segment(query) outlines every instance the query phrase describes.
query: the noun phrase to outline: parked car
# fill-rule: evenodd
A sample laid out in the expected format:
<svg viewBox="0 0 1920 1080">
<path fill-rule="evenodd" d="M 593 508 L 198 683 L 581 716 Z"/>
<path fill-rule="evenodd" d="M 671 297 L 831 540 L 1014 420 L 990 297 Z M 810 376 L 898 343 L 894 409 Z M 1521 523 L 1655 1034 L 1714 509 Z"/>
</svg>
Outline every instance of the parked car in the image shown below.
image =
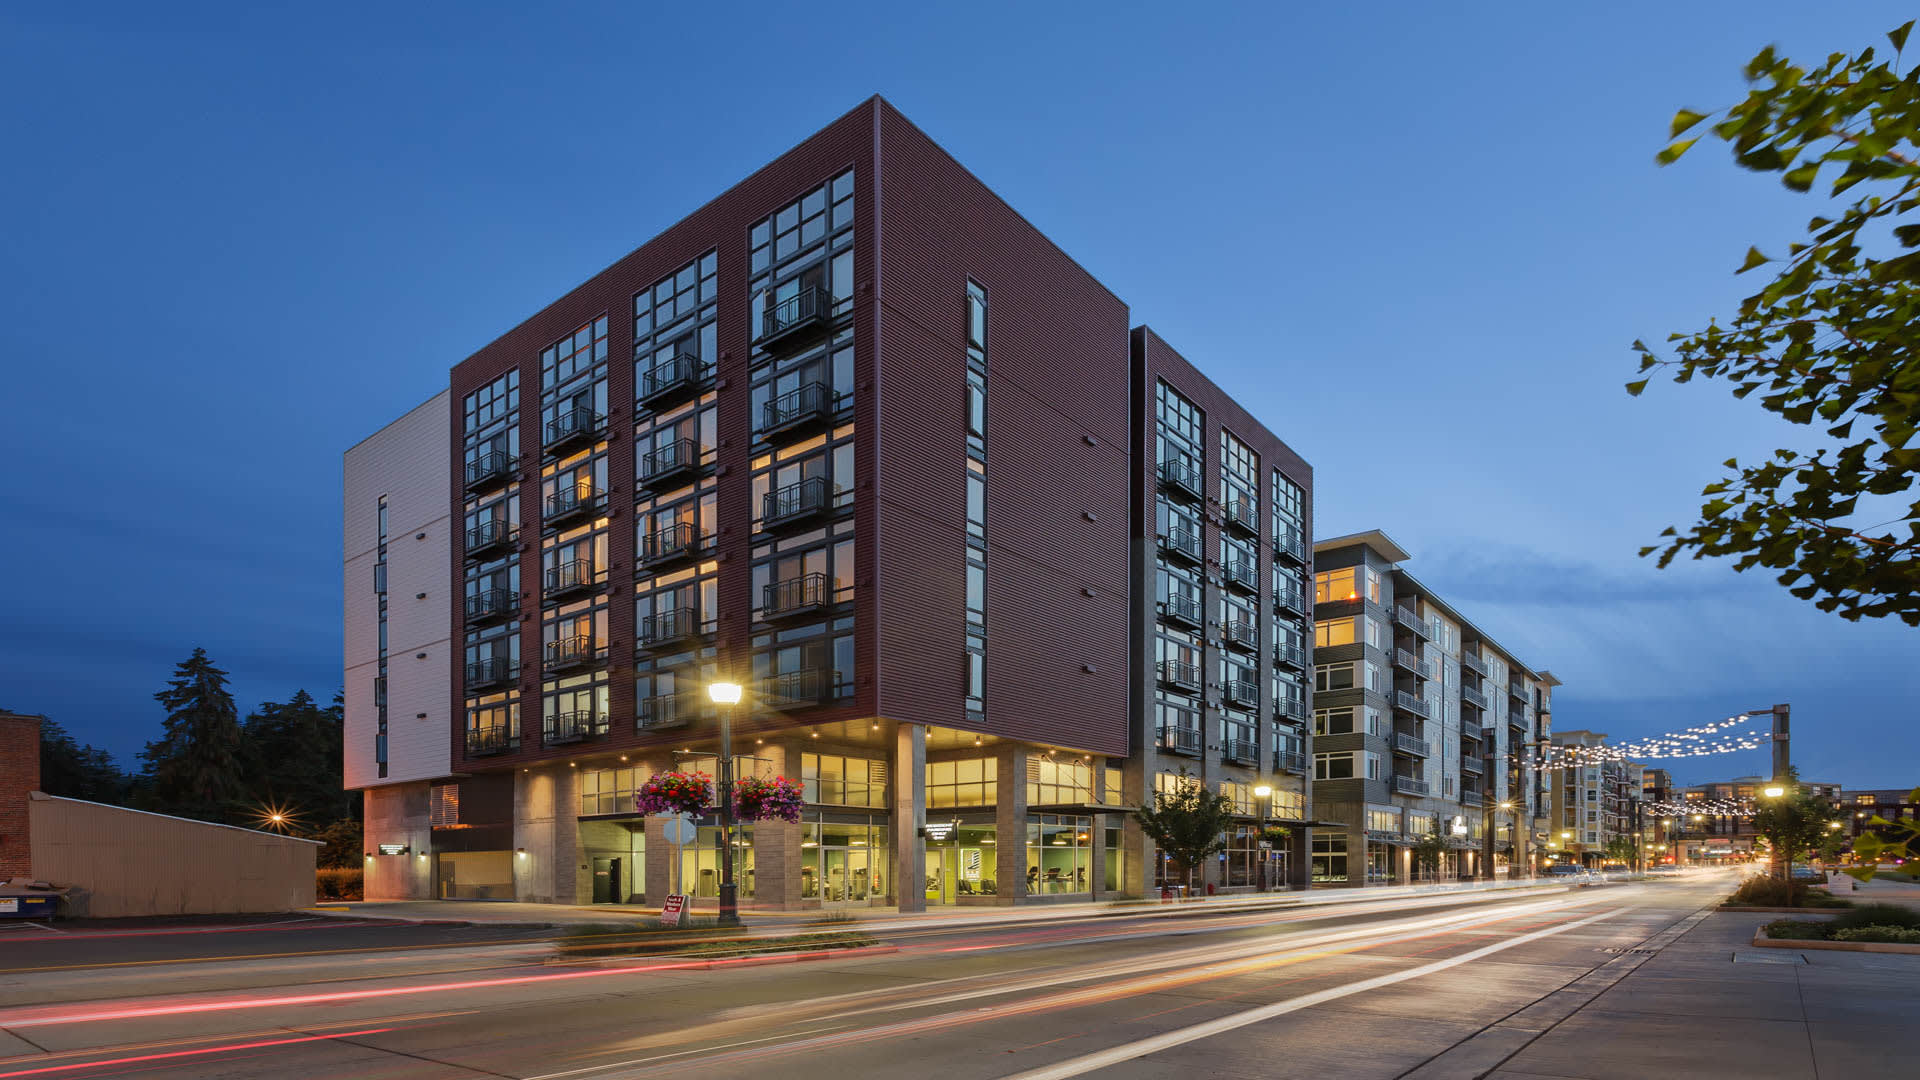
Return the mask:
<svg viewBox="0 0 1920 1080">
<path fill-rule="evenodd" d="M 1632 875 L 1631 867 L 1625 863 L 1613 862 L 1601 864 L 1598 869 L 1600 879 L 1604 881 L 1622 880 Z"/>
<path fill-rule="evenodd" d="M 1542 872 L 1542 877 L 1568 884 L 1587 884 L 1592 882 L 1592 875 L 1585 867 L 1575 864 L 1555 864 L 1546 867 Z"/>
<path fill-rule="evenodd" d="M 1825 872 L 1805 864 L 1795 863 L 1790 869 L 1789 876 L 1792 881 L 1813 884 L 1824 884 L 1828 881 Z"/>
<path fill-rule="evenodd" d="M 1651 876 L 1676 876 L 1681 872 L 1679 867 L 1669 864 L 1656 864 L 1648 867 L 1647 874 Z"/>
</svg>

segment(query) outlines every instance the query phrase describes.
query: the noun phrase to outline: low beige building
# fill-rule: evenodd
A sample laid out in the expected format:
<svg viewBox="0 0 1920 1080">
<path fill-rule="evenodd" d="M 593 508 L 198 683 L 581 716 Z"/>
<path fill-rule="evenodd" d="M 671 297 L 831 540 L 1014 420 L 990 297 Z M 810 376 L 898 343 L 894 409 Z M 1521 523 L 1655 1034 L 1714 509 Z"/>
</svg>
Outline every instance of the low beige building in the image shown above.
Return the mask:
<svg viewBox="0 0 1920 1080">
<path fill-rule="evenodd" d="M 29 799 L 29 847 L 33 877 L 72 889 L 65 915 L 95 918 L 188 914 L 280 912 L 311 907 L 315 901 L 316 841 L 48 795 L 35 790 Z"/>
</svg>

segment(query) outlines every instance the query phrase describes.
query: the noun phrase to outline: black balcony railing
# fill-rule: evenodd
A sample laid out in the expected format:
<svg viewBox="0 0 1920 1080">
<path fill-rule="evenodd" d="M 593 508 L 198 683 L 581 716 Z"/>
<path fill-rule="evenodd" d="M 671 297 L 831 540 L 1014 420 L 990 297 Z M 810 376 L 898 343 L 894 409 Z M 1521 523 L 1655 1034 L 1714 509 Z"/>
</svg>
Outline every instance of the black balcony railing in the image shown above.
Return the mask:
<svg viewBox="0 0 1920 1080">
<path fill-rule="evenodd" d="M 818 611 L 826 607 L 831 601 L 832 585 L 828 575 L 822 572 L 815 572 L 769 583 L 763 588 L 762 608 L 764 617 L 771 620 L 792 617 Z"/>
<path fill-rule="evenodd" d="M 598 439 L 606 425 L 606 418 L 588 408 L 577 407 L 558 414 L 546 427 L 545 446 L 549 453 L 558 454 L 577 446 L 590 445 Z"/>
<path fill-rule="evenodd" d="M 1462 772 L 1471 773 L 1477 775 L 1482 774 L 1484 770 L 1483 764 L 1480 758 L 1476 756 L 1463 756 L 1460 762 Z"/>
<path fill-rule="evenodd" d="M 1283 580 L 1275 588 L 1273 596 L 1274 605 L 1279 611 L 1296 614 L 1304 614 L 1306 610 L 1304 590 L 1299 584 L 1289 580 Z"/>
<path fill-rule="evenodd" d="M 1396 623 L 1411 630 L 1418 636 L 1424 639 L 1430 637 L 1430 630 L 1427 623 L 1413 610 L 1399 606 L 1394 606 L 1393 618 Z"/>
<path fill-rule="evenodd" d="M 1476 655 L 1472 649 L 1462 651 L 1461 662 L 1464 667 L 1484 677 L 1488 674 L 1488 666 L 1484 659 Z"/>
<path fill-rule="evenodd" d="M 1460 800 L 1464 805 L 1475 806 L 1483 805 L 1484 797 L 1482 793 L 1476 790 L 1464 789 L 1460 793 Z"/>
<path fill-rule="evenodd" d="M 1202 738 L 1198 729 L 1176 725 L 1160 725 L 1157 730 L 1157 744 L 1160 748 L 1186 754 L 1199 754 L 1202 746 Z"/>
<path fill-rule="evenodd" d="M 1490 707 L 1488 697 L 1479 690 L 1463 685 L 1461 689 L 1462 701 L 1484 711 Z"/>
<path fill-rule="evenodd" d="M 1227 645 L 1245 651 L 1258 651 L 1260 640 L 1258 628 L 1255 623 L 1240 621 L 1230 621 L 1222 628 L 1222 638 Z"/>
<path fill-rule="evenodd" d="M 794 389 L 778 395 L 764 404 L 761 419 L 761 438 L 771 440 L 806 430 L 826 422 L 831 415 L 833 396 L 832 392 L 823 382 L 807 382 Z"/>
<path fill-rule="evenodd" d="M 637 628 L 637 639 L 642 648 L 655 649 L 692 639 L 700 634 L 700 623 L 697 611 L 689 606 L 659 611 L 639 621 Z"/>
<path fill-rule="evenodd" d="M 1203 497 L 1204 488 L 1199 469 L 1185 458 L 1173 458 L 1159 464 L 1159 477 L 1162 485 L 1170 492 L 1179 494 L 1196 501 Z"/>
<path fill-rule="evenodd" d="M 1178 560 L 1193 564 L 1200 564 L 1204 558 L 1199 530 L 1179 526 L 1169 528 L 1166 534 L 1160 538 L 1160 546 L 1164 554 Z"/>
<path fill-rule="evenodd" d="M 505 453 L 490 452 L 479 455 L 465 465 L 465 485 L 470 492 L 486 489 L 505 482 L 512 476 L 515 466 L 514 460 Z"/>
<path fill-rule="evenodd" d="M 479 624 L 503 620 L 511 617 L 518 612 L 518 596 L 509 590 L 496 588 L 483 590 L 467 595 L 465 599 L 465 619 L 469 625 Z"/>
<path fill-rule="evenodd" d="M 1393 741 L 1395 751 L 1421 757 L 1426 757 L 1429 751 L 1427 741 L 1415 735 L 1402 732 L 1395 732 Z"/>
<path fill-rule="evenodd" d="M 1529 704 L 1533 698 L 1530 690 L 1522 683 L 1508 683 L 1509 696 L 1525 704 Z"/>
<path fill-rule="evenodd" d="M 1170 595 L 1161 602 L 1160 610 L 1162 622 L 1182 624 L 1191 627 L 1200 627 L 1204 621 L 1200 601 L 1191 597 L 1180 595 Z"/>
<path fill-rule="evenodd" d="M 1158 678 L 1165 685 L 1191 690 L 1199 690 L 1201 683 L 1200 670 L 1196 665 L 1179 661 L 1163 661 L 1158 663 Z"/>
<path fill-rule="evenodd" d="M 678 727 L 711 714 L 712 704 L 708 695 L 701 692 L 682 692 L 656 695 L 638 699 L 636 703 L 636 728 L 642 731 Z"/>
<path fill-rule="evenodd" d="M 1392 701 L 1394 707 L 1423 718 L 1431 718 L 1431 710 L 1424 698 L 1406 691 L 1395 691 Z"/>
<path fill-rule="evenodd" d="M 771 708 L 787 710 L 822 704 L 836 681 L 830 672 L 820 668 L 802 668 L 765 677 L 759 680 L 756 686 L 756 700 Z"/>
<path fill-rule="evenodd" d="M 466 754 L 473 757 L 499 755 L 517 750 L 519 746 L 518 734 L 505 725 L 491 725 L 466 729 Z"/>
<path fill-rule="evenodd" d="M 1422 796 L 1427 795 L 1431 789 L 1427 782 L 1408 775 L 1395 774 L 1392 779 L 1392 788 L 1395 793 Z"/>
<path fill-rule="evenodd" d="M 1289 530 L 1284 529 L 1277 532 L 1274 539 L 1274 550 L 1276 554 L 1284 557 L 1299 565 L 1305 565 L 1307 561 L 1305 545 L 1301 538 Z"/>
<path fill-rule="evenodd" d="M 643 534 L 636 557 L 642 566 L 657 567 L 697 556 L 703 548 L 704 535 L 692 522 L 684 521 Z"/>
<path fill-rule="evenodd" d="M 1274 660 L 1276 664 L 1286 666 L 1296 670 L 1304 671 L 1307 664 L 1307 652 L 1302 646 L 1288 643 L 1280 643 L 1275 646 L 1274 653 Z"/>
<path fill-rule="evenodd" d="M 830 300 L 819 287 L 808 286 L 787 299 L 775 303 L 763 313 L 758 343 L 763 348 L 770 350 L 782 345 L 798 343 L 827 327 L 830 322 Z"/>
<path fill-rule="evenodd" d="M 1274 754 L 1274 770 L 1281 772 L 1287 772 L 1302 775 L 1306 773 L 1306 759 L 1303 752 L 1287 750 L 1276 750 Z"/>
<path fill-rule="evenodd" d="M 1258 580 L 1257 567 L 1251 559 L 1231 559 L 1222 564 L 1222 577 L 1225 584 L 1230 587 L 1246 593 L 1256 593 Z"/>
<path fill-rule="evenodd" d="M 602 579 L 590 560 L 576 559 L 558 564 L 546 570 L 544 595 L 549 599 L 558 599 L 590 592 L 602 584 Z"/>
<path fill-rule="evenodd" d="M 658 361 L 640 373 L 637 383 L 637 400 L 641 406 L 651 410 L 657 410 L 670 406 L 696 389 L 707 374 L 699 357 L 689 353 L 680 352 L 667 359 Z"/>
<path fill-rule="evenodd" d="M 498 518 L 482 522 L 473 528 L 466 531 L 465 553 L 468 558 L 482 559 L 511 550 L 517 542 L 519 532 L 508 520 Z"/>
<path fill-rule="evenodd" d="M 557 526 L 594 517 L 600 512 L 605 500 L 605 493 L 599 489 L 567 484 L 546 498 L 544 520 L 549 525 Z"/>
<path fill-rule="evenodd" d="M 1257 763 L 1259 759 L 1258 744 L 1256 740 L 1229 738 L 1222 741 L 1222 757 L 1226 760 L 1245 763 Z"/>
<path fill-rule="evenodd" d="M 607 716 L 588 710 L 559 713 L 544 717 L 543 742 L 548 745 L 560 745 L 579 742 L 606 734 L 608 730 Z"/>
<path fill-rule="evenodd" d="M 1226 679 L 1223 686 L 1223 696 L 1227 702 L 1250 706 L 1257 706 L 1259 701 L 1259 684 L 1251 679 Z"/>
<path fill-rule="evenodd" d="M 771 527 L 804 520 L 825 512 L 830 504 L 829 481 L 824 477 L 811 477 L 764 493 L 762 500 L 761 515 L 763 527 Z"/>
<path fill-rule="evenodd" d="M 564 671 L 593 666 L 601 660 L 601 654 L 594 639 L 588 635 L 576 635 L 548 642 L 545 647 L 545 668 L 550 671 Z"/>
<path fill-rule="evenodd" d="M 1227 526 L 1252 536 L 1258 536 L 1260 530 L 1258 506 L 1252 501 L 1247 499 L 1235 499 L 1227 501 L 1223 509 L 1223 516 Z"/>
<path fill-rule="evenodd" d="M 1304 722 L 1307 712 L 1307 707 L 1303 698 L 1282 696 L 1277 699 L 1274 706 L 1274 710 L 1276 717 L 1285 721 Z"/>
<path fill-rule="evenodd" d="M 467 693 L 496 688 L 513 683 L 518 678 L 518 665 L 507 657 L 494 657 L 468 663 L 465 668 L 464 686 Z"/>
<path fill-rule="evenodd" d="M 1433 664 L 1412 651 L 1404 648 L 1396 648 L 1394 655 L 1394 666 L 1413 674 L 1416 678 L 1424 680 L 1436 678 Z"/>
<path fill-rule="evenodd" d="M 639 460 L 638 479 L 643 486 L 656 490 L 684 483 L 697 473 L 702 463 L 701 446 L 691 438 L 669 442 L 641 455 Z"/>
</svg>

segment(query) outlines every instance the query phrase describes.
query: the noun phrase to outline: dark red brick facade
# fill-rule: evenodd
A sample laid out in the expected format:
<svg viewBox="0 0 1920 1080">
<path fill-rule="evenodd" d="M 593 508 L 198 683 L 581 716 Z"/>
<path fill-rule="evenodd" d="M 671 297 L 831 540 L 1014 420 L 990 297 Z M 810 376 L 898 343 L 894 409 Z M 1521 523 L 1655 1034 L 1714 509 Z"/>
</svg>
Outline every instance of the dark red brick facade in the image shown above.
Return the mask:
<svg viewBox="0 0 1920 1080">
<path fill-rule="evenodd" d="M 29 794 L 38 789 L 40 781 L 40 717 L 0 713 L 0 880 L 28 876 L 31 871 L 29 844 Z"/>
</svg>

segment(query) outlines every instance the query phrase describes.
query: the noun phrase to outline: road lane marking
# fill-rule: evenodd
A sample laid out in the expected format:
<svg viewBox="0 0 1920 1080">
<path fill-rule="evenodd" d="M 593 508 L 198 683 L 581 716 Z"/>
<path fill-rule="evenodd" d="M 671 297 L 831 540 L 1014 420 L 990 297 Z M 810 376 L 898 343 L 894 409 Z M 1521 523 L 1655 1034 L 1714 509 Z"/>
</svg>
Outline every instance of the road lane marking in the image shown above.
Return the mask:
<svg viewBox="0 0 1920 1080">
<path fill-rule="evenodd" d="M 1379 976 L 1257 1008 L 1028 1071 L 1010 1075 L 1004 1080 L 1062 1080 L 1118 1065 L 1128 1061 L 1335 1000 L 1454 968 L 1496 953 L 1579 928 L 1618 915 L 1623 908 L 1530 933 L 1412 969 Z"/>
<path fill-rule="evenodd" d="M 230 1044 L 191 1050 L 132 1056 L 100 1061 L 41 1067 L 0 1073 L 0 1079 L 48 1075 L 82 1069 L 92 1069 L 107 1066 L 142 1064 L 237 1051 L 333 1040 L 378 1033 L 393 1030 L 385 1027 L 326 1035 L 304 1036 Z"/>
</svg>

